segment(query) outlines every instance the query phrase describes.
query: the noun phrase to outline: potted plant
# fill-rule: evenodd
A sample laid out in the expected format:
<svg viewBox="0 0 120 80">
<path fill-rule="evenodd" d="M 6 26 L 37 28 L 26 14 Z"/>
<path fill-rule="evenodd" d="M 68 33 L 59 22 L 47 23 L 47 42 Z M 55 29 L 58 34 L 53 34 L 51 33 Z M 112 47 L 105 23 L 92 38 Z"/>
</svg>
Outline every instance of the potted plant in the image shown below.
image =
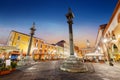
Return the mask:
<svg viewBox="0 0 120 80">
<path fill-rule="evenodd" d="M 0 59 L 0 67 L 4 64 L 4 60 L 2 59 Z"/>
<path fill-rule="evenodd" d="M 11 67 L 13 71 L 16 70 L 17 64 L 16 62 L 11 62 Z"/>
<path fill-rule="evenodd" d="M 1 68 L 0 66 L 0 75 L 3 75 L 11 73 L 10 72 L 10 66 L 5 67 L 5 66 L 4 64 Z"/>
</svg>

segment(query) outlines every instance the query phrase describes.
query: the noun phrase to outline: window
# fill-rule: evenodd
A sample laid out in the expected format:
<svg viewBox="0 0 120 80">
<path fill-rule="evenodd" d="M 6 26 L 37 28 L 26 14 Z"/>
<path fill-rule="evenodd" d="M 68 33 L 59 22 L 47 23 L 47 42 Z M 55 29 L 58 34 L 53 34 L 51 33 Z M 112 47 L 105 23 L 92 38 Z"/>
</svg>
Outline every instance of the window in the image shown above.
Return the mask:
<svg viewBox="0 0 120 80">
<path fill-rule="evenodd" d="M 114 33 L 114 31 L 112 31 L 112 39 L 114 39 L 115 41 L 116 37 Z"/>
<path fill-rule="evenodd" d="M 118 23 L 120 23 L 120 12 L 118 15 Z"/>
<path fill-rule="evenodd" d="M 42 44 L 41 43 L 40 48 L 42 48 Z"/>
<path fill-rule="evenodd" d="M 35 46 L 38 47 L 38 40 L 36 40 L 36 42 Z"/>
<path fill-rule="evenodd" d="M 20 40 L 20 36 L 18 36 L 18 40 Z"/>
</svg>

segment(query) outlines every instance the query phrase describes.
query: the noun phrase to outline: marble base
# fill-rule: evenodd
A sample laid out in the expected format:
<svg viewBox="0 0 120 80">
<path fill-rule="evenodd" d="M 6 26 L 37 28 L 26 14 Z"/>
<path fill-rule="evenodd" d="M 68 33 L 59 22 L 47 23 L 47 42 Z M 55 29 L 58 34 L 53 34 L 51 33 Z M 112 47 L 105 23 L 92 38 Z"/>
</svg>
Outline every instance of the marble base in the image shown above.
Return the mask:
<svg viewBox="0 0 120 80">
<path fill-rule="evenodd" d="M 87 72 L 88 71 L 87 67 L 83 62 L 83 61 L 77 58 L 73 55 L 69 55 L 71 56 L 65 60 L 60 67 L 61 70 L 71 72 Z"/>
</svg>

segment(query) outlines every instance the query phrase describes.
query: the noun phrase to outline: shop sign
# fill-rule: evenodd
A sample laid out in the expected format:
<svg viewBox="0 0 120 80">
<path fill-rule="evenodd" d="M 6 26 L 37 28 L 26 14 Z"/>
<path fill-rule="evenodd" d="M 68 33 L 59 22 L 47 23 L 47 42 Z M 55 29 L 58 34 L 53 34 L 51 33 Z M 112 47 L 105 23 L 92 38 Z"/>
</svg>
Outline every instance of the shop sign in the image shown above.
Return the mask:
<svg viewBox="0 0 120 80">
<path fill-rule="evenodd" d="M 11 64 L 11 60 L 9 59 L 10 60 L 6 60 L 6 66 L 10 66 Z"/>
</svg>

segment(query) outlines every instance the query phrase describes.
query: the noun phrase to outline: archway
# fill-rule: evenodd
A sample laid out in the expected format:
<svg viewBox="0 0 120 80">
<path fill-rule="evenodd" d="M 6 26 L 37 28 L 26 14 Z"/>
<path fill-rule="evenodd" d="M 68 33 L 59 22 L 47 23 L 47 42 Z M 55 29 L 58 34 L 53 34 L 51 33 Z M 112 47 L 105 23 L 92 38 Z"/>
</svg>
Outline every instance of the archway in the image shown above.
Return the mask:
<svg viewBox="0 0 120 80">
<path fill-rule="evenodd" d="M 113 47 L 112 54 L 113 52 L 113 57 L 115 61 L 119 61 L 120 59 L 120 54 L 117 46 L 115 45 L 117 44 L 113 44 L 112 49 Z"/>
</svg>

